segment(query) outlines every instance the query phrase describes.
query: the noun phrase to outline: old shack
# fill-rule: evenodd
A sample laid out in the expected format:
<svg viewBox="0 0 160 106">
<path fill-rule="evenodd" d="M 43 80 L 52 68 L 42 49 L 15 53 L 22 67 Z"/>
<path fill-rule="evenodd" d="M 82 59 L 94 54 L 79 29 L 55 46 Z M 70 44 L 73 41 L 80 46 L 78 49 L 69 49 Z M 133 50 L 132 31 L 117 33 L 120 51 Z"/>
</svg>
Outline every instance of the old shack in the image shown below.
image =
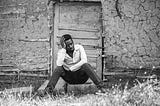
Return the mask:
<svg viewBox="0 0 160 106">
<path fill-rule="evenodd" d="M 59 0 L 51 0 L 48 4 L 48 0 L 0 0 L 0 84 L 0 88 L 4 90 L 4 87 L 23 86 L 33 85 L 37 83 L 42 82 L 52 74 L 52 71 L 56 66 L 55 62 L 56 58 L 56 54 L 59 47 L 59 40 L 60 36 L 67 33 L 72 35 L 75 42 L 80 43 L 84 46 L 88 56 L 88 60 L 92 65 L 99 76 L 105 80 L 110 70 L 115 71 L 122 72 L 126 69 L 148 68 L 154 68 L 160 66 L 160 0 Z M 59 87 L 64 84 L 60 82 Z"/>
</svg>

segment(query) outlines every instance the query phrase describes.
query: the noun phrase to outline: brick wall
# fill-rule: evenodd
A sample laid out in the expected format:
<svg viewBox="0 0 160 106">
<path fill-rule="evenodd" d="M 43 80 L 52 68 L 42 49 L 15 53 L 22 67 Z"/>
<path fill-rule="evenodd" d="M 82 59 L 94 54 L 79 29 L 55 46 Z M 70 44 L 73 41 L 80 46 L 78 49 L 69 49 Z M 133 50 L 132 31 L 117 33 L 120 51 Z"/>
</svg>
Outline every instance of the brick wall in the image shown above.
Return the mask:
<svg viewBox="0 0 160 106">
<path fill-rule="evenodd" d="M 119 0 L 118 5 L 118 9 L 120 13 L 119 17 L 117 14 L 116 5 L 116 0 L 102 0 L 103 8 L 104 31 L 105 41 L 105 55 L 107 56 L 106 61 L 106 67 L 138 67 L 142 66 L 147 67 L 157 66 L 160 65 L 160 1 L 158 0 Z"/>
<path fill-rule="evenodd" d="M 48 17 L 47 0 L 0 0 L 0 57 L 1 59 L 0 64 L 12 64 L 17 65 L 20 69 L 27 70 L 47 69 L 48 67 L 49 59 L 49 48 L 50 50 L 49 42 L 31 42 L 31 40 L 40 39 L 49 39 Z"/>
</svg>

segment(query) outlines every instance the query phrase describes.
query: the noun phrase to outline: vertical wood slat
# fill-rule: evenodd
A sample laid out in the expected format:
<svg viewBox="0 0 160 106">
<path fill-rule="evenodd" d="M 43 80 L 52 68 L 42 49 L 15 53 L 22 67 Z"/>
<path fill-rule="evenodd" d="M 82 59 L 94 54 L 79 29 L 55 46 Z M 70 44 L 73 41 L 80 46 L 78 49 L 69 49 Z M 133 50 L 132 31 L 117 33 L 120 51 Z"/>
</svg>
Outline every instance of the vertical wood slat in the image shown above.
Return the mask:
<svg viewBox="0 0 160 106">
<path fill-rule="evenodd" d="M 51 49 L 52 51 L 51 45 L 52 39 L 51 38 L 53 34 L 53 30 L 54 32 L 53 28 L 54 22 L 53 24 L 54 16 L 54 3 L 52 3 L 51 6 L 49 4 L 47 8 L 48 14 L 48 18 L 47 18 L 49 22 L 48 25 L 50 31 L 49 34 L 49 49 L 50 47 L 49 51 L 48 64 L 48 75 L 49 77 L 52 73 L 51 69 L 52 65 L 51 66 L 52 61 L 51 63 L 52 58 L 51 53 L 52 53 Z M 51 12 L 51 10 L 52 10 L 52 11 Z"/>
<path fill-rule="evenodd" d="M 56 54 L 58 53 L 55 53 L 59 50 L 57 50 L 58 48 L 56 43 L 57 39 L 58 31 L 59 17 L 59 9 L 58 5 L 60 4 L 56 3 L 54 6 L 54 16 L 53 20 L 54 18 L 53 24 L 54 22 L 53 26 L 54 24 L 54 29 L 52 30 L 54 30 L 53 34 L 51 38 L 51 43 L 52 41 L 51 45 L 52 51 L 51 49 L 52 54 L 51 52 L 52 57 L 51 55 L 52 58 L 51 63 L 51 74 L 52 76 L 52 71 L 53 71 L 56 65 L 56 60 L 55 62 L 57 55 Z"/>
<path fill-rule="evenodd" d="M 104 51 L 104 30 L 105 26 L 104 28 L 104 23 L 102 19 L 103 17 L 103 10 L 104 12 L 103 8 L 103 4 L 101 1 L 101 11 L 100 15 L 101 29 L 101 48 L 102 46 L 101 57 L 102 67 L 101 74 L 101 78 L 103 81 L 103 74 L 105 66 L 104 57 L 103 59 Z"/>
<path fill-rule="evenodd" d="M 54 35 L 55 29 L 56 28 L 52 27 L 52 34 L 50 36 L 50 48 L 51 46 L 50 55 L 50 63 L 51 61 L 50 68 L 50 76 L 52 76 L 52 72 L 54 68 L 54 63 L 53 65 L 54 61 L 53 57 L 54 55 L 54 44 L 55 46 L 54 42 L 55 43 L 54 39 L 55 33 Z M 55 10 L 56 4 L 54 4 L 56 3 L 52 4 L 53 8 L 52 12 L 53 10 L 53 27 L 55 24 Z"/>
<path fill-rule="evenodd" d="M 52 66 L 53 61 L 52 52 L 53 48 L 52 50 L 53 40 L 52 40 L 54 35 L 54 31 L 53 25 L 51 31 L 52 30 L 50 33 L 50 47 L 49 54 L 50 52 L 49 63 L 49 70 L 50 68 L 49 72 L 49 76 L 53 75 L 52 74 L 52 72 L 53 64 Z M 54 12 L 55 8 L 55 4 L 52 4 L 53 11 L 52 9 L 53 12 L 52 17 L 53 15 L 53 20 L 54 20 L 55 17 L 54 16 L 55 10 Z M 52 22 L 52 26 L 53 24 L 54 26 L 54 21 L 53 21 Z M 51 21 L 51 20 L 50 19 L 50 21 Z"/>
<path fill-rule="evenodd" d="M 103 69 L 102 56 L 103 50 L 102 52 L 103 49 L 102 50 L 103 47 L 102 40 L 102 35 L 103 31 L 102 31 L 103 26 L 101 25 L 103 25 L 102 22 L 103 24 L 102 20 L 99 19 L 101 26 L 100 24 L 100 28 L 101 30 L 99 30 L 100 34 L 100 39 L 98 40 L 99 44 L 98 42 L 99 45 L 97 46 L 102 47 L 102 48 L 100 49 L 96 49 L 100 52 L 99 53 L 97 60 L 97 73 L 100 78 L 103 79 Z M 100 19 L 102 16 L 102 15 L 101 13 L 99 17 Z M 100 12 L 102 13 L 102 8 L 101 7 Z M 100 6 L 102 7 L 102 5 L 100 2 Z"/>
</svg>

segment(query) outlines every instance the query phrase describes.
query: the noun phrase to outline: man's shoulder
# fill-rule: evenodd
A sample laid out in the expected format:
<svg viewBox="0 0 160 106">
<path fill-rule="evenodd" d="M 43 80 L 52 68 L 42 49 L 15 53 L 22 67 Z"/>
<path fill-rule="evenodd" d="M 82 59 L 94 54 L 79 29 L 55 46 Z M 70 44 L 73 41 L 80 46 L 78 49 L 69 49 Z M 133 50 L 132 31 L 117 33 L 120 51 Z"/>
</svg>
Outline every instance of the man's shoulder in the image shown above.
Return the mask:
<svg viewBox="0 0 160 106">
<path fill-rule="evenodd" d="M 75 48 L 78 49 L 84 47 L 80 44 L 75 44 Z"/>
<path fill-rule="evenodd" d="M 58 53 L 65 53 L 66 51 L 66 49 L 62 48 L 58 50 Z"/>
</svg>

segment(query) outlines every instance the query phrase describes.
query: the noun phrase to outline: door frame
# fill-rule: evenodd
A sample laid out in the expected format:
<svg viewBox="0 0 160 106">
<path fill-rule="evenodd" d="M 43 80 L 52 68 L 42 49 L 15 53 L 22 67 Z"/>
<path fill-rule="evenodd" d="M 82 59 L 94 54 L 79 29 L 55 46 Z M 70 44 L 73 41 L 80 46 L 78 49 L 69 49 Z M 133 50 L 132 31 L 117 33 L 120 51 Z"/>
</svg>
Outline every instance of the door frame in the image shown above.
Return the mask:
<svg viewBox="0 0 160 106">
<path fill-rule="evenodd" d="M 58 1 L 52 6 L 54 7 L 53 12 L 54 10 L 53 15 L 53 25 L 52 32 L 54 33 L 52 33 L 50 41 L 51 41 L 51 67 L 50 76 L 52 75 L 52 71 L 54 70 L 56 66 L 56 62 L 55 60 L 57 57 L 57 53 L 54 51 L 58 51 L 58 48 L 56 47 L 57 45 L 57 37 L 56 35 L 58 34 L 59 16 L 59 9 L 60 9 L 59 7 L 60 3 L 62 3 L 62 2 L 58 2 Z M 101 5 L 101 12 L 100 16 L 101 20 L 100 19 L 101 23 L 100 21 L 101 25 L 101 29 L 100 33 L 101 45 L 100 44 L 98 48 L 97 46 L 97 49 L 101 49 L 101 54 L 97 57 L 101 59 L 98 60 L 101 60 L 101 67 L 99 68 L 97 74 L 98 72 L 98 74 L 101 78 L 102 80 L 103 78 L 103 55 L 102 57 L 103 53 L 104 44 L 103 39 L 103 24 L 102 15 L 103 17 L 102 8 L 102 4 L 100 0 L 85 0 L 86 3 L 100 3 Z M 85 2 L 83 1 L 77 1 L 80 2 Z M 71 3 L 75 1 L 70 1 Z"/>
</svg>

